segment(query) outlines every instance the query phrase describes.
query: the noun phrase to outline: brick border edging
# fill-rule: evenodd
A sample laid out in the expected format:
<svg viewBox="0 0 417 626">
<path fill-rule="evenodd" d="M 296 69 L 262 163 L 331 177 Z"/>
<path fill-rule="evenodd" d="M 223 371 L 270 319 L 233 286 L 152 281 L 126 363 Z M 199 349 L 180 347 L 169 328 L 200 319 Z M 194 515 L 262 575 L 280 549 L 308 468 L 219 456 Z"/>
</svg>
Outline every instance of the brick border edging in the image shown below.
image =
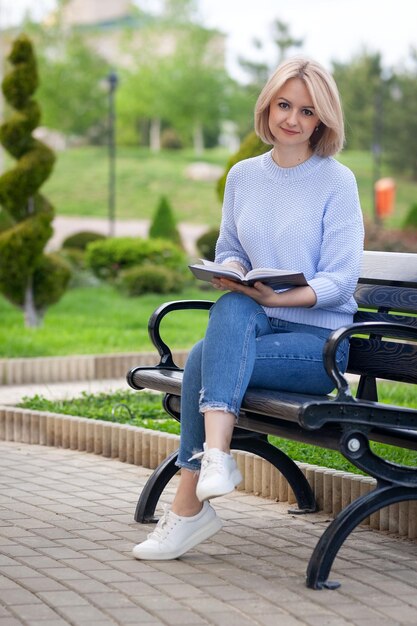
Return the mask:
<svg viewBox="0 0 417 626">
<path fill-rule="evenodd" d="M 87 381 L 123 378 L 132 367 L 136 366 L 156 364 L 158 357 L 155 351 L 151 352 L 141 352 L 106 354 L 90 355 L 80 355 L 22 358 L 0 358 L 0 385 L 14 385 L 61 382 Z M 183 367 L 189 350 L 178 350 L 173 353 L 174 359 L 179 367 Z"/>
<path fill-rule="evenodd" d="M 155 469 L 168 455 L 177 449 L 179 439 L 177 435 L 106 421 L 12 407 L 0 406 L 0 440 L 65 448 L 92 453 L 151 469 Z M 330 516 L 335 516 L 341 509 L 361 495 L 371 490 L 376 482 L 373 478 L 302 463 L 297 463 L 314 491 L 319 509 Z M 250 453 L 237 451 L 233 453 L 244 479 L 237 489 L 281 502 L 296 503 L 293 493 L 284 477 L 266 461 Z M 417 501 L 408 501 L 389 506 L 370 516 L 362 525 L 410 539 L 417 539 Z"/>
</svg>

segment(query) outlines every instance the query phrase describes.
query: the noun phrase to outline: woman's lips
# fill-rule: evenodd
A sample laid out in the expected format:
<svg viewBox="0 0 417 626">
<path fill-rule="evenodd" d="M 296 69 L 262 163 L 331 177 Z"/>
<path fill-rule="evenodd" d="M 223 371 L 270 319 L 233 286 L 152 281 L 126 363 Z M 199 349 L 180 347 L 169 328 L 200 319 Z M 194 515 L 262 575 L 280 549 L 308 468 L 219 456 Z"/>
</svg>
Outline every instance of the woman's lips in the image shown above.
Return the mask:
<svg viewBox="0 0 417 626">
<path fill-rule="evenodd" d="M 291 135 L 299 134 L 298 133 L 298 131 L 296 131 L 284 128 L 281 127 L 281 130 L 285 133 Z"/>
</svg>

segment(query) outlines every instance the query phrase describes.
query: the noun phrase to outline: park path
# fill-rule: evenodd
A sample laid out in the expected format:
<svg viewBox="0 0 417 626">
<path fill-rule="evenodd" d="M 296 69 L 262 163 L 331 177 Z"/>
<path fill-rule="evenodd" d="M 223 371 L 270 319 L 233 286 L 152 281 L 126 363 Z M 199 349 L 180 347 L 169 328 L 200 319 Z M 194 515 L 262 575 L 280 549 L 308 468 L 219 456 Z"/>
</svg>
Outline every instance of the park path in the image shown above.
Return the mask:
<svg viewBox="0 0 417 626">
<path fill-rule="evenodd" d="M 110 235 L 110 224 L 107 218 L 69 216 L 55 216 L 53 224 L 54 232 L 52 237 L 49 241 L 47 247 L 50 251 L 59 249 L 64 239 L 68 236 L 80 231 L 92 231 L 106 235 Z M 114 236 L 130 236 L 147 237 L 150 222 L 147 220 L 115 220 L 114 225 Z M 195 243 L 199 236 L 205 232 L 208 228 L 207 226 L 187 223 L 179 223 L 178 226 L 186 251 L 191 255 L 196 255 L 196 250 Z"/>
<path fill-rule="evenodd" d="M 343 583 L 339 590 L 312 591 L 304 584 L 306 563 L 319 534 L 328 523 L 326 516 L 318 513 L 301 516 L 289 515 L 285 504 L 237 491 L 215 501 L 214 505 L 224 522 L 223 530 L 179 559 L 169 562 L 136 562 L 131 555 L 132 545 L 145 539 L 151 527 L 134 522 L 133 515 L 138 496 L 151 470 L 97 454 L 8 441 L 0 441 L 0 494 L 2 513 L 0 527 L 0 625 L 11 626 L 244 626 L 400 626 L 416 624 L 417 604 L 415 589 L 417 566 L 417 543 L 361 528 L 354 532 L 336 560 L 332 575 Z M 170 503 L 176 483 L 176 477 L 162 495 L 162 503 Z"/>
</svg>

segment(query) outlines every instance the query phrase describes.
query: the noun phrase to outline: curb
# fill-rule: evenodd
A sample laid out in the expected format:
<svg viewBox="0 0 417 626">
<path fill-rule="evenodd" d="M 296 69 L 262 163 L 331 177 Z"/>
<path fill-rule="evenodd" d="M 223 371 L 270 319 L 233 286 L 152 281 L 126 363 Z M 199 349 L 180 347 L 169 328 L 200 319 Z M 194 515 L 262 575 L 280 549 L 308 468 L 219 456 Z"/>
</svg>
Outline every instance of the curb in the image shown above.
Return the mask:
<svg viewBox="0 0 417 626">
<path fill-rule="evenodd" d="M 0 440 L 64 448 L 116 458 L 120 461 L 150 469 L 154 469 L 170 454 L 178 448 L 179 436 L 129 425 L 60 414 L 0 406 Z M 307 479 L 315 494 L 319 510 L 333 517 L 351 502 L 372 489 L 376 483 L 375 479 L 368 477 L 303 463 L 297 463 Z M 297 504 L 293 493 L 284 477 L 266 461 L 250 453 L 237 451 L 234 455 L 243 477 L 239 490 L 276 501 Z M 417 539 L 417 501 L 406 501 L 385 508 L 363 521 L 363 526 L 410 539 Z"/>
<path fill-rule="evenodd" d="M 23 385 L 23 384 L 85 381 L 124 378 L 131 367 L 145 365 L 155 365 L 158 359 L 156 353 L 152 352 L 139 352 L 93 355 L 64 356 L 0 359 L 0 386 L 11 385 Z M 189 350 L 173 351 L 174 360 L 182 368 Z"/>
</svg>

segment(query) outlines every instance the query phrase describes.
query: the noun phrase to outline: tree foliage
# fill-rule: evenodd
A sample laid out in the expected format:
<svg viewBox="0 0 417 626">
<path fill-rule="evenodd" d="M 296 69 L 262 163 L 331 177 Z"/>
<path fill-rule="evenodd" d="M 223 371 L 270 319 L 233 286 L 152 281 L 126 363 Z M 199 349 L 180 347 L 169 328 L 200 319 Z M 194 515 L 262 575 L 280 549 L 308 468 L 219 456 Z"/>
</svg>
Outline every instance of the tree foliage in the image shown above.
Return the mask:
<svg viewBox="0 0 417 626">
<path fill-rule="evenodd" d="M 269 38 L 254 40 L 252 51 L 238 61 L 247 78 L 243 83 L 232 79 L 224 67 L 222 34 L 205 27 L 199 18 L 197 0 L 158 0 L 159 14 L 153 15 L 132 7 L 132 16 L 142 18 L 133 26 L 125 25 L 120 37 L 124 47 L 114 61 L 120 80 L 117 92 L 117 136 L 119 142 L 149 144 L 156 150 L 161 146 L 161 133 L 168 128 L 174 129 L 182 145 L 194 145 L 196 153 L 200 153 L 208 139 L 216 138 L 222 121 L 231 120 L 236 124 L 239 136 L 243 139 L 253 128 L 253 109 L 259 92 L 278 62 L 287 56 L 303 49 L 303 40 L 294 36 L 285 22 L 272 16 Z M 396 68 L 383 67 L 381 54 L 362 49 L 347 62 L 333 61 L 331 69 L 341 92 L 346 122 L 347 149 L 382 150 L 382 159 L 394 171 L 401 171 L 417 179 L 417 118 L 414 111 L 417 94 L 417 51 L 412 49 L 403 66 Z M 105 79 L 109 72 L 108 63 L 94 49 L 94 36 L 89 29 L 64 29 L 60 21 L 61 9 L 66 0 L 58 0 L 57 23 L 47 26 L 29 25 L 37 43 L 41 81 L 37 97 L 43 108 L 43 123 L 70 135 L 74 134 L 97 140 L 104 136 L 107 113 L 107 97 Z M 4 215 L 0 216 L 0 230 L 4 223 Z M 121 66 L 128 57 L 131 65 Z M 276 53 L 267 48 L 272 43 Z"/>
<path fill-rule="evenodd" d="M 52 255 L 45 255 L 43 250 L 52 233 L 53 208 L 45 197 L 39 193 L 39 189 L 52 172 L 55 158 L 53 152 L 44 144 L 32 137 L 32 131 L 38 126 L 40 119 L 40 109 L 33 96 L 38 84 L 37 64 L 31 41 L 23 34 L 14 41 L 9 57 L 11 68 L 6 74 L 2 86 L 5 98 L 12 110 L 8 120 L 0 128 L 0 142 L 17 162 L 15 166 L 0 177 L 0 204 L 9 217 L 9 227 L 0 232 L 0 290 L 9 301 L 24 310 L 27 326 L 39 326 L 46 308 L 58 300 L 64 292 L 70 277 L 70 271 L 63 261 Z"/>
<path fill-rule="evenodd" d="M 37 45 L 38 71 L 41 79 L 37 96 L 43 110 L 43 124 L 49 128 L 56 129 L 70 136 L 88 136 L 95 141 L 103 141 L 107 120 L 107 111 L 108 107 L 106 95 L 108 88 L 105 81 L 110 69 L 107 61 L 90 47 L 84 35 L 72 29 L 64 29 L 58 19 L 57 23 L 45 29 L 39 25 L 31 24 L 28 29 Z"/>
<path fill-rule="evenodd" d="M 341 95 L 344 109 L 346 124 L 346 139 L 348 148 L 370 150 L 375 140 L 374 133 L 377 122 L 376 116 L 380 114 L 377 110 L 377 100 L 382 71 L 381 58 L 380 54 L 369 54 L 365 52 L 345 64 L 334 62 L 333 67 L 333 73 Z"/>
<path fill-rule="evenodd" d="M 204 134 L 219 126 L 226 107 L 226 86 L 229 80 L 216 51 L 216 34 L 195 24 L 167 24 L 161 21 L 157 26 L 153 25 L 146 32 L 142 33 L 142 54 L 137 54 L 138 64 L 129 71 L 124 71 L 119 92 L 118 103 L 119 120 L 123 126 L 129 125 L 132 131 L 138 128 L 140 119 L 158 120 L 160 129 L 164 124 L 174 127 L 184 141 L 188 143 L 192 142 L 196 152 L 201 152 L 204 147 Z M 155 50 L 162 38 L 173 47 L 170 54 L 149 54 L 149 49 Z"/>
<path fill-rule="evenodd" d="M 417 49 L 411 51 L 411 66 L 400 74 L 393 75 L 383 86 L 385 94 L 383 133 L 387 161 L 394 170 L 410 174 L 413 180 L 417 180 L 417 118 L 416 113 L 417 91 Z"/>
</svg>

